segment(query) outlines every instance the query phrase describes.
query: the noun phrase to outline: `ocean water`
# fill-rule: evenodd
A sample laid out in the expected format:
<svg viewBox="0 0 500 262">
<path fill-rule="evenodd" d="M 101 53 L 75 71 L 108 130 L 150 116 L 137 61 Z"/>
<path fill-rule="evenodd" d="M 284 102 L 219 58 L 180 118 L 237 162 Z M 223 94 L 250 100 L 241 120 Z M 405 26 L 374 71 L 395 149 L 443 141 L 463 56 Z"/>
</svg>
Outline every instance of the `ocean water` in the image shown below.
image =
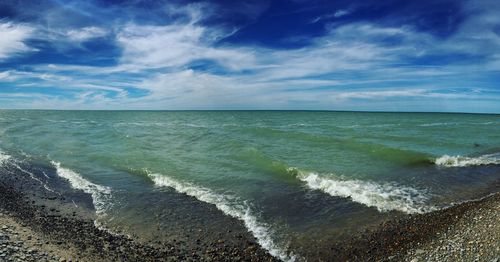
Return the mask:
<svg viewBox="0 0 500 262">
<path fill-rule="evenodd" d="M 428 212 L 499 191 L 500 176 L 500 115 L 415 113 L 302 112 L 298 111 L 189 111 L 185 112 L 155 111 L 42 111 L 0 110 L 0 165 L 7 165 L 13 161 L 27 161 L 53 168 L 57 175 L 69 181 L 70 185 L 91 195 L 101 224 L 110 229 L 120 229 L 131 234 L 142 234 L 153 239 L 182 233 L 192 223 L 214 228 L 221 227 L 225 216 L 239 220 L 264 248 L 282 260 L 306 259 L 321 252 L 328 244 L 364 227 L 369 227 L 385 219 L 406 214 Z M 198 203 L 215 207 L 220 215 L 206 215 L 188 203 Z M 188 196 L 191 202 L 182 202 L 176 196 Z"/>
</svg>

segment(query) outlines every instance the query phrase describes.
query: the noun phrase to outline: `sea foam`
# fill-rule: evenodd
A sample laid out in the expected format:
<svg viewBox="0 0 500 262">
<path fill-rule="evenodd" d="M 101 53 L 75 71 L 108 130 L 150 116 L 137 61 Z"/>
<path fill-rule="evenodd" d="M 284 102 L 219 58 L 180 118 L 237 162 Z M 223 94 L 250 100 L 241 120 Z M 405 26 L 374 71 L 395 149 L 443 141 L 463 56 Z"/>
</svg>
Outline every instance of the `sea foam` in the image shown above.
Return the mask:
<svg viewBox="0 0 500 262">
<path fill-rule="evenodd" d="M 289 168 L 289 171 L 295 173 L 298 179 L 304 182 L 308 188 L 322 191 L 332 196 L 349 198 L 353 201 L 371 207 L 375 207 L 378 211 L 383 212 L 394 210 L 400 211 L 406 213 L 423 213 L 431 211 L 437 208 L 427 205 L 430 196 L 426 192 L 410 187 L 400 185 L 393 183 L 377 183 L 372 181 L 352 180 L 345 180 L 337 178 L 331 176 L 327 177 L 311 172 L 306 172 L 298 171 L 294 168 Z"/>
<path fill-rule="evenodd" d="M 217 194 L 206 188 L 198 186 L 185 182 L 181 182 L 166 176 L 159 174 L 147 174 L 157 186 L 170 187 L 181 193 L 194 197 L 200 201 L 214 205 L 226 215 L 233 217 L 242 221 L 247 229 L 253 234 L 260 246 L 267 250 L 271 255 L 284 261 L 295 261 L 296 257 L 292 254 L 289 254 L 274 241 L 272 235 L 272 231 L 269 225 L 259 221 L 257 217 L 252 212 L 250 207 L 245 202 L 235 203 L 235 198 L 232 198 L 226 195 Z"/>
<path fill-rule="evenodd" d="M 52 189 L 44 182 L 31 172 L 30 171 L 23 168 L 19 165 L 19 161 L 17 161 L 9 155 L 8 155 L 2 151 L 0 151 L 0 166 L 3 166 L 7 164 L 30 176 L 30 178 L 36 181 L 42 185 L 47 190 L 55 193 L 58 194 L 58 192 L 57 192 Z"/>
<path fill-rule="evenodd" d="M 0 151 L 0 166 L 4 165 L 10 158 L 11 157 L 2 151 Z"/>
<path fill-rule="evenodd" d="M 91 195 L 96 212 L 99 215 L 103 215 L 108 206 L 110 202 L 109 199 L 111 195 L 111 188 L 104 186 L 95 184 L 85 179 L 78 173 L 70 169 L 61 166 L 60 162 L 51 161 L 52 165 L 56 168 L 58 176 L 59 176 L 69 181 L 71 187 L 84 191 L 86 193 Z"/>
<path fill-rule="evenodd" d="M 459 156 L 453 156 L 445 155 L 435 159 L 435 164 L 439 166 L 450 167 L 464 167 L 468 166 L 491 165 L 500 165 L 500 153 L 496 153 L 494 154 L 488 154 L 476 157 Z"/>
</svg>

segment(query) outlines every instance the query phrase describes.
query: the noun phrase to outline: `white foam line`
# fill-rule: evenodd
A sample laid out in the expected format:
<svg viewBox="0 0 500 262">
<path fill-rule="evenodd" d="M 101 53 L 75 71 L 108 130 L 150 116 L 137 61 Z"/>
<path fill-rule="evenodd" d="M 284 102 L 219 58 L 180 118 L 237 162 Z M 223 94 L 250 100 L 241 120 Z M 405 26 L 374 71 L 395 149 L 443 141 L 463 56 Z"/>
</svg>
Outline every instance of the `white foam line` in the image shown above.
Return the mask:
<svg viewBox="0 0 500 262">
<path fill-rule="evenodd" d="M 51 179 L 50 178 L 43 170 L 42 173 L 47 179 Z"/>
<path fill-rule="evenodd" d="M 435 160 L 435 164 L 439 166 L 448 167 L 464 167 L 468 166 L 491 165 L 500 165 L 500 153 L 493 154 L 489 154 L 476 157 L 456 156 L 443 155 Z"/>
<path fill-rule="evenodd" d="M 36 176 L 36 175 L 31 172 L 28 171 L 24 169 L 16 163 L 12 162 L 11 164 L 17 168 L 19 170 L 24 173 L 29 175 L 31 179 L 35 180 L 36 181 L 47 190 L 51 192 L 55 193 L 59 195 L 61 195 L 60 193 L 55 191 L 49 187 L 48 187 L 46 183 L 45 183 L 37 177 Z"/>
<path fill-rule="evenodd" d="M 70 182 L 71 187 L 84 191 L 86 193 L 91 195 L 96 212 L 99 215 L 103 215 L 107 208 L 110 202 L 108 200 L 111 194 L 111 188 L 104 186 L 95 184 L 85 179 L 73 170 L 66 168 L 62 167 L 59 162 L 52 161 L 51 163 L 56 167 L 57 174 Z"/>
<path fill-rule="evenodd" d="M 6 154 L 2 151 L 0 151 L 0 166 L 3 166 L 10 158 L 10 156 Z"/>
<path fill-rule="evenodd" d="M 260 246 L 267 250 L 271 255 L 284 261 L 295 261 L 296 257 L 292 254 L 289 254 L 277 245 L 271 236 L 272 234 L 269 226 L 264 223 L 258 221 L 257 217 L 253 215 L 250 208 L 245 204 L 229 204 L 232 202 L 230 197 L 223 195 L 213 193 L 208 189 L 190 184 L 191 183 L 180 182 L 166 176 L 158 174 L 149 174 L 149 176 L 157 186 L 170 187 L 181 193 L 194 197 L 200 201 L 214 205 L 225 214 L 240 220 L 244 223 L 245 227 L 253 234 Z"/>
<path fill-rule="evenodd" d="M 298 179 L 306 183 L 307 187 L 314 190 L 320 190 L 332 196 L 349 198 L 353 201 L 371 207 L 375 207 L 378 211 L 383 212 L 394 210 L 400 211 L 406 213 L 422 213 L 429 212 L 438 208 L 427 204 L 429 197 L 426 193 L 414 188 L 399 185 L 392 183 L 378 183 L 370 181 L 354 180 L 343 180 L 332 177 L 324 177 L 312 172 L 299 172 L 295 169 L 290 168 L 289 171 L 295 171 Z"/>
<path fill-rule="evenodd" d="M 13 161 L 8 162 L 22 172 L 29 175 L 30 177 L 31 178 L 39 183 L 47 190 L 56 194 L 61 195 L 61 194 L 52 189 L 45 183 L 37 177 L 32 173 L 24 169 L 15 162 Z M 1 151 L 0 152 L 0 166 L 1 166 L 7 163 L 10 158 L 11 160 L 11 156 L 8 155 Z M 43 173 L 48 179 L 48 176 L 43 172 Z"/>
<path fill-rule="evenodd" d="M 442 126 L 454 125 L 458 125 L 462 123 L 448 122 L 437 122 L 435 123 L 427 123 L 418 125 L 418 126 L 425 127 Z"/>
</svg>

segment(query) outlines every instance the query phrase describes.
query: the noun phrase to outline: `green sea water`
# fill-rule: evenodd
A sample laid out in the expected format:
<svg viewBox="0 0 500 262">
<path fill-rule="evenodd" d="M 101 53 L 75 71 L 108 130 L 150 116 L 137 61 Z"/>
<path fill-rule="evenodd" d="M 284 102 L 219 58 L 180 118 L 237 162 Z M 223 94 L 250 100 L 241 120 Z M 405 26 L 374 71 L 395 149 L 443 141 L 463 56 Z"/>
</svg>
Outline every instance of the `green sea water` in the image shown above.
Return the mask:
<svg viewBox="0 0 500 262">
<path fill-rule="evenodd" d="M 228 216 L 238 219 L 263 247 L 275 256 L 284 260 L 305 258 L 313 243 L 323 243 L 359 228 L 396 215 L 427 212 L 498 191 L 500 176 L 500 115 L 470 114 L 267 111 L 43 111 L 0 110 L 0 164 L 7 165 L 10 159 L 22 158 L 53 167 L 57 174 L 91 195 L 105 227 L 118 227 L 152 236 L 165 234 L 158 225 L 169 223 L 170 229 L 180 227 L 163 213 L 172 206 L 164 204 L 177 201 L 171 194 L 186 195 L 198 202 L 216 207 L 221 216 Z M 177 214 L 180 221 L 188 217 L 210 226 L 217 226 L 217 216 L 205 217 L 183 206 Z"/>
</svg>

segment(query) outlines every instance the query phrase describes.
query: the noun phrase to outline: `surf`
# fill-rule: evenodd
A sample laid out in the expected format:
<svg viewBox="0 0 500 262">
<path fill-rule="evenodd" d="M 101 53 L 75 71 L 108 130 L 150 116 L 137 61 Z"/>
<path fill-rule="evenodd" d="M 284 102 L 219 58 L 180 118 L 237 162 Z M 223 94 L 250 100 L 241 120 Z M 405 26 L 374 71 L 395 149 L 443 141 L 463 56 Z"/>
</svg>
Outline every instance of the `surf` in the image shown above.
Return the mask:
<svg viewBox="0 0 500 262">
<path fill-rule="evenodd" d="M 338 136 L 334 136 L 323 134 L 318 134 L 303 132 L 292 130 L 285 130 L 275 129 L 268 127 L 252 127 L 245 130 L 261 137 L 267 137 L 274 140 L 278 139 L 293 143 L 297 143 L 297 141 L 303 141 L 316 147 L 323 148 L 326 146 L 330 147 L 332 151 L 341 150 L 370 157 L 376 161 L 380 160 L 409 166 L 432 165 L 432 156 L 425 153 L 405 148 L 391 146 L 380 143 L 365 141 L 363 137 Z"/>
<path fill-rule="evenodd" d="M 305 172 L 295 168 L 289 168 L 289 172 L 305 184 L 306 187 L 312 190 L 319 190 L 331 196 L 347 198 L 354 202 L 370 207 L 376 208 L 380 212 L 398 211 L 409 214 L 430 212 L 437 208 L 428 204 L 430 198 L 430 194 L 423 190 L 407 186 L 401 185 L 395 183 L 383 182 L 378 183 L 373 181 L 366 181 L 354 179 L 343 179 L 331 174 L 327 176 L 312 172 Z"/>
<path fill-rule="evenodd" d="M 434 163 L 438 166 L 445 167 L 467 167 L 471 166 L 492 165 L 500 165 L 500 153 L 494 153 L 492 154 L 488 154 L 482 155 L 475 157 L 464 156 L 456 155 L 457 156 L 444 155 L 435 159 Z"/>
<path fill-rule="evenodd" d="M 226 215 L 237 219 L 243 222 L 248 231 L 256 238 L 259 245 L 268 251 L 271 255 L 284 261 L 296 261 L 296 256 L 285 251 L 287 249 L 280 246 L 275 242 L 272 236 L 273 232 L 270 226 L 265 223 L 260 221 L 246 202 L 227 195 L 218 194 L 206 188 L 186 182 L 182 182 L 161 174 L 148 173 L 148 177 L 153 181 L 156 186 L 173 188 L 177 192 L 191 196 L 198 200 L 215 206 Z"/>
<path fill-rule="evenodd" d="M 289 176 L 288 167 L 285 163 L 276 159 L 261 151 L 253 147 L 242 149 L 237 156 L 237 159 L 242 161 L 246 164 L 251 168 L 259 172 L 272 175 L 283 181 L 289 182 L 291 183 L 295 182 L 294 178 Z"/>
<path fill-rule="evenodd" d="M 9 155 L 2 151 L 0 151 L 0 167 L 5 167 L 9 166 L 16 169 L 22 173 L 26 174 L 27 175 L 33 180 L 39 183 L 42 187 L 51 192 L 60 195 L 60 193 L 49 187 L 49 185 L 45 182 L 47 181 L 42 181 L 39 177 L 29 170 L 26 169 L 22 167 L 23 163 L 23 160 L 20 160 L 13 157 Z M 43 173 L 44 177 L 48 179 L 47 174 Z M 12 172 L 12 171 L 8 169 L 5 170 L 10 173 Z"/>
<path fill-rule="evenodd" d="M 0 151 L 0 166 L 2 166 L 6 164 L 11 157 L 2 151 Z"/>
<path fill-rule="evenodd" d="M 91 197 L 98 216 L 103 216 L 111 203 L 110 199 L 111 195 L 111 188 L 93 183 L 85 179 L 81 175 L 74 171 L 68 168 L 62 166 L 61 163 L 55 161 L 51 161 L 51 163 L 54 167 L 58 176 L 68 181 L 71 187 L 75 189 L 80 190 L 90 195 Z"/>
</svg>

